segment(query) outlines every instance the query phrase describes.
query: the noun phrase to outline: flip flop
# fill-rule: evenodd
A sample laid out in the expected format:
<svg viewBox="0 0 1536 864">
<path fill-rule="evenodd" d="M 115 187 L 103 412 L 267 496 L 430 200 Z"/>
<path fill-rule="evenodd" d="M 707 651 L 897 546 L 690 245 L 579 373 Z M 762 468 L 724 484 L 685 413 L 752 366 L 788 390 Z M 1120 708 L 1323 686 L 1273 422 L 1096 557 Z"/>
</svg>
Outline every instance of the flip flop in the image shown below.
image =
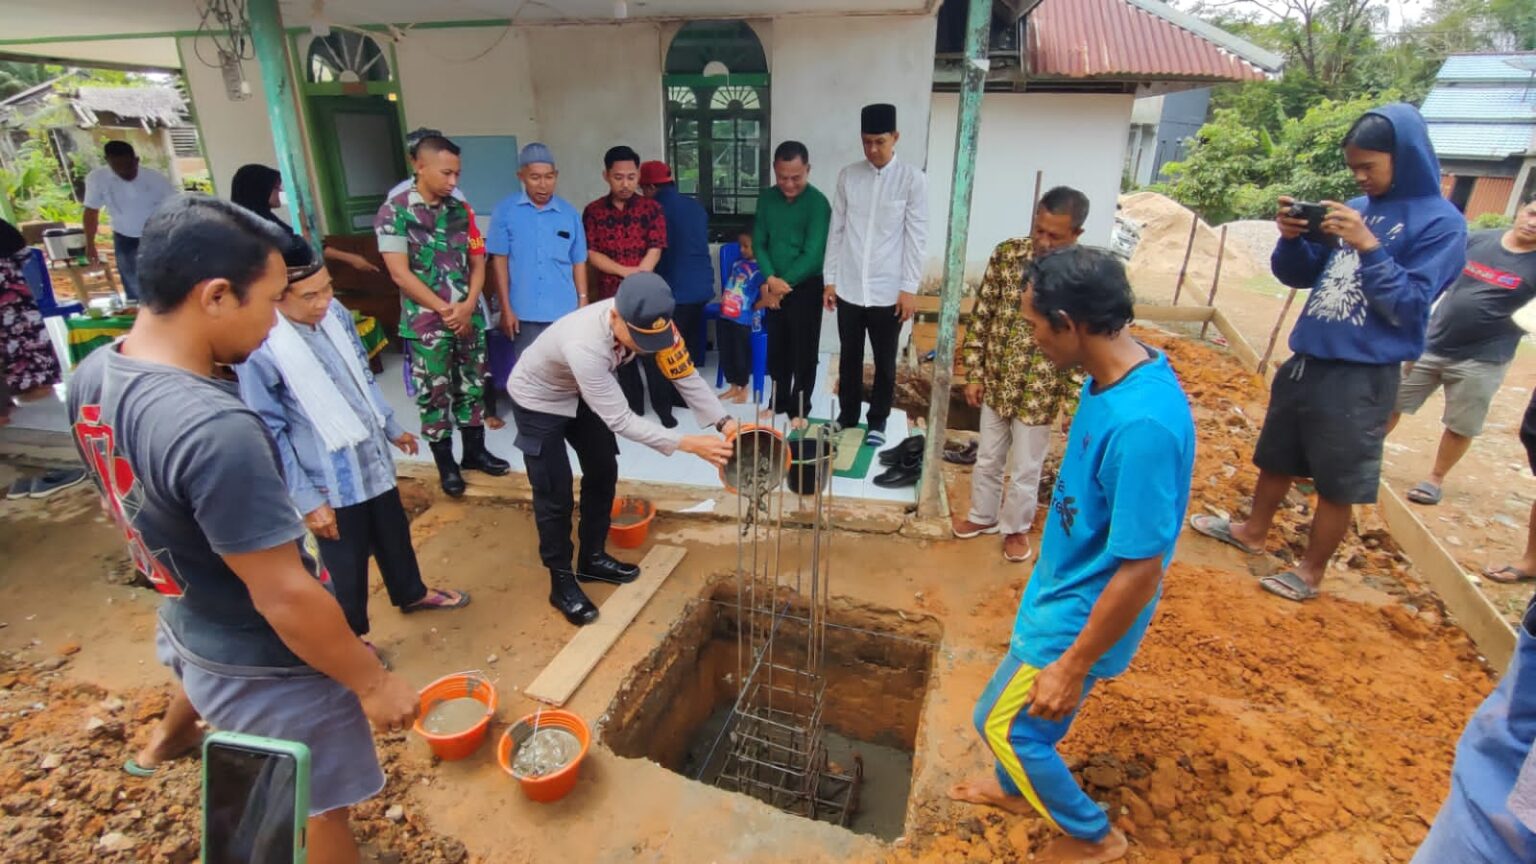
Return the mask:
<svg viewBox="0 0 1536 864">
<path fill-rule="evenodd" d="M 1442 499 L 1442 489 L 1426 480 L 1417 484 L 1406 493 L 1407 500 L 1413 503 L 1428 506 L 1437 505 Z"/>
<path fill-rule="evenodd" d="M 129 756 L 122 765 L 122 770 L 131 776 L 144 779 L 156 777 L 160 766 L 150 767 L 142 766 L 136 761 L 136 757 Z M 198 758 L 202 754 L 204 742 L 209 733 L 205 730 L 197 745 L 189 748 L 165 761 L 172 761 L 184 758 Z"/>
<path fill-rule="evenodd" d="M 1206 514 L 1195 514 L 1189 518 L 1190 527 L 1198 533 L 1234 547 L 1249 555 L 1264 555 L 1264 549 L 1256 549 L 1239 540 L 1232 535 L 1230 520 Z"/>
<path fill-rule="evenodd" d="M 1293 571 L 1284 571 L 1279 573 L 1267 576 L 1260 580 L 1260 586 L 1271 593 L 1294 602 L 1303 602 L 1315 599 L 1318 595 L 1318 591 L 1309 585 L 1297 574 Z"/>
<path fill-rule="evenodd" d="M 448 610 L 461 608 L 468 605 L 472 601 L 469 592 L 463 591 L 456 592 L 460 595 L 458 601 L 453 601 L 448 593 L 439 589 L 433 589 L 421 600 L 401 608 L 402 614 L 411 614 L 422 611 Z"/>
<path fill-rule="evenodd" d="M 1499 584 L 1510 585 L 1536 581 L 1536 573 L 1528 573 L 1509 564 L 1498 568 L 1489 567 L 1484 568 L 1481 575 L 1486 579 Z"/>
</svg>

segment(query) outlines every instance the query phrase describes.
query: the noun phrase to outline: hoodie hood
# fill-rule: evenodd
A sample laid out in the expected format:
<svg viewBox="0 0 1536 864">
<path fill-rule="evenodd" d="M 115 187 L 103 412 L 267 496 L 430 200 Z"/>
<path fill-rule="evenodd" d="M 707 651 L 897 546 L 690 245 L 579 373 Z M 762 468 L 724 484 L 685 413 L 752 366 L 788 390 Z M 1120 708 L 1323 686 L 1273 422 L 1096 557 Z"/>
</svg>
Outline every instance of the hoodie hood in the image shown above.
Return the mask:
<svg viewBox="0 0 1536 864">
<path fill-rule="evenodd" d="M 1388 192 L 1372 201 L 1389 201 L 1432 196 L 1441 198 L 1441 172 L 1438 159 L 1429 140 L 1426 123 L 1418 110 L 1408 103 L 1392 103 L 1366 113 L 1384 117 L 1394 127 L 1395 143 L 1393 158 L 1393 184 Z"/>
</svg>

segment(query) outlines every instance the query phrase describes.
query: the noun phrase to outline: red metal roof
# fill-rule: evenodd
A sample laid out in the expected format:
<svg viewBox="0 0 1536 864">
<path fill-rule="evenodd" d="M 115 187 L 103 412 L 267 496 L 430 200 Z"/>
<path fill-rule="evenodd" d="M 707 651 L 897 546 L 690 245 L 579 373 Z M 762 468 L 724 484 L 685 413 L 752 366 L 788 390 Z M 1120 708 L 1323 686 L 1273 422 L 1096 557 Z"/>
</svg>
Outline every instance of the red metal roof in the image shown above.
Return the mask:
<svg viewBox="0 0 1536 864">
<path fill-rule="evenodd" d="M 1227 81 L 1265 80 L 1265 71 L 1202 36 L 1181 27 L 1126 0 L 1046 0 L 1029 16 L 1029 72 L 1032 77 L 1083 79 L 1107 78 L 1111 79 L 1144 78 Z"/>
</svg>

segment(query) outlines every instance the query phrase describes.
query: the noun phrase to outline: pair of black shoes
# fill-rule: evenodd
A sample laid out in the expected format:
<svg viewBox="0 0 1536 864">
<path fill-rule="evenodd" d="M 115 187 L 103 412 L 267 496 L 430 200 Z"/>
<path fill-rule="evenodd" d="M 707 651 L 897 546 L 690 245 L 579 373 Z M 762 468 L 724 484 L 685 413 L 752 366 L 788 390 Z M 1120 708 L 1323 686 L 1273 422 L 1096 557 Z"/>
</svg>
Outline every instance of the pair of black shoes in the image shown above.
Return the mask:
<svg viewBox="0 0 1536 864">
<path fill-rule="evenodd" d="M 460 432 L 463 445 L 463 459 L 458 461 L 454 459 L 451 439 L 433 442 L 429 445 L 439 472 L 441 489 L 451 497 L 460 497 L 465 493 L 466 485 L 460 470 L 477 470 L 493 476 L 503 476 L 510 471 L 510 463 L 490 453 L 485 446 L 485 430 L 483 426 L 461 427 Z"/>
<path fill-rule="evenodd" d="M 579 583 L 597 581 L 615 584 L 627 584 L 636 580 L 642 572 L 638 566 L 620 561 L 604 552 L 587 557 L 577 572 L 551 570 L 551 592 L 548 601 L 574 626 L 584 626 L 596 620 L 599 614 L 598 608 L 582 590 Z"/>
<path fill-rule="evenodd" d="M 884 488 L 899 488 L 908 487 L 916 484 L 921 475 L 925 438 L 919 434 L 907 438 L 895 446 L 879 453 L 877 457 L 882 464 L 887 466 L 887 470 L 876 476 L 873 481 L 875 485 Z"/>
</svg>

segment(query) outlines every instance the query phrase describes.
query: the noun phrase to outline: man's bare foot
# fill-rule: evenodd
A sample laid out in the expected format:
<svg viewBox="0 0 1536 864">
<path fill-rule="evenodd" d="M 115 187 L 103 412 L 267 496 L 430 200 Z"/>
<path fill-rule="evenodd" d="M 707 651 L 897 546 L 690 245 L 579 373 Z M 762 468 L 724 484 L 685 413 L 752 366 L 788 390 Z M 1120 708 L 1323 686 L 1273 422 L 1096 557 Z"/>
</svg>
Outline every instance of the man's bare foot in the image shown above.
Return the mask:
<svg viewBox="0 0 1536 864">
<path fill-rule="evenodd" d="M 1001 787 L 995 776 L 989 775 L 983 779 L 969 780 L 952 786 L 947 794 L 953 800 L 986 806 L 991 806 L 1020 815 L 1029 815 L 1035 812 L 1023 797 L 1008 795 Z"/>
<path fill-rule="evenodd" d="M 808 422 L 806 418 L 798 417 L 790 420 L 789 427 L 794 430 L 803 430 L 808 428 Z"/>
<path fill-rule="evenodd" d="M 484 426 L 489 429 L 496 430 L 504 428 L 506 424 L 504 420 L 497 416 L 487 414 L 484 419 Z"/>
<path fill-rule="evenodd" d="M 1112 828 L 1110 833 L 1100 841 L 1094 842 L 1063 836 L 1053 840 L 1032 857 L 1035 864 L 1106 864 L 1124 858 L 1128 851 L 1128 841 L 1119 829 Z"/>
<path fill-rule="evenodd" d="M 736 404 L 745 404 L 748 400 L 748 390 L 744 387 L 738 387 L 733 395 L 729 397 L 729 401 Z"/>
</svg>

